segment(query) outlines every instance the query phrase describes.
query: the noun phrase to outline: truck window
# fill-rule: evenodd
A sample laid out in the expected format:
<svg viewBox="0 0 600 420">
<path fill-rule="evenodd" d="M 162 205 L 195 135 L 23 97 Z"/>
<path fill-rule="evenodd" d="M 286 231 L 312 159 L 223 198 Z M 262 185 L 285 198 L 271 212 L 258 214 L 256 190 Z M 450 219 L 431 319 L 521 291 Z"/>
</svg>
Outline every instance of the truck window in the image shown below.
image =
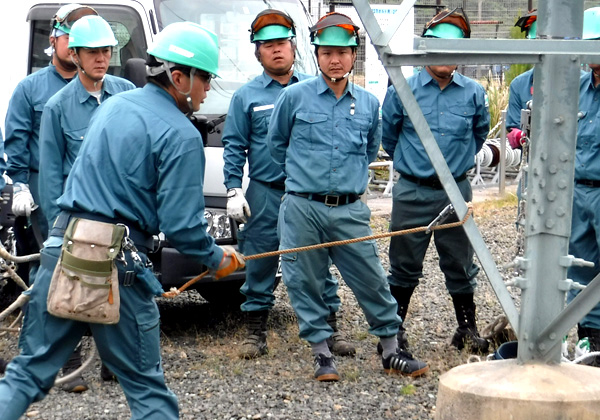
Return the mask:
<svg viewBox="0 0 600 420">
<path fill-rule="evenodd" d="M 262 0 L 231 0 L 225 1 L 203 0 L 154 0 L 160 29 L 173 22 L 186 20 L 198 23 L 218 34 L 220 52 L 219 61 L 219 77 L 211 83 L 211 91 L 203 105 L 204 110 L 210 109 L 210 114 L 227 114 L 231 97 L 238 88 L 263 72 L 254 54 L 255 49 L 250 42 L 249 33 L 250 24 L 258 13 L 267 8 L 274 8 L 286 11 L 292 18 L 296 25 L 297 36 L 296 69 L 307 74 L 317 74 L 317 68 L 309 35 L 309 20 L 300 0 L 279 0 L 266 2 Z"/>
<path fill-rule="evenodd" d="M 117 39 L 118 43 L 113 52 L 108 73 L 117 76 L 121 76 L 126 61 L 130 58 L 145 58 L 147 46 L 144 36 L 142 23 L 138 13 L 129 7 L 121 6 L 108 6 L 94 5 L 99 14 L 109 22 Z M 50 33 L 50 21 L 56 10 L 56 5 L 41 5 L 31 8 L 28 17 L 32 26 L 32 39 L 30 60 L 28 72 L 32 73 L 48 65 L 50 61 L 49 37 Z"/>
</svg>

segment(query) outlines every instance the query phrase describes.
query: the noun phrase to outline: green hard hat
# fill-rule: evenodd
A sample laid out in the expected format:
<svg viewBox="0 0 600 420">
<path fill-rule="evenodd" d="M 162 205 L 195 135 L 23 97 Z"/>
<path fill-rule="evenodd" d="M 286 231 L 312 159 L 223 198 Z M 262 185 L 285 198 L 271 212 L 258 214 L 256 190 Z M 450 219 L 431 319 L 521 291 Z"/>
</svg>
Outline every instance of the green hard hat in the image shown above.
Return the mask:
<svg viewBox="0 0 600 420">
<path fill-rule="evenodd" d="M 529 39 L 534 39 L 536 38 L 537 30 L 537 20 L 533 22 L 527 30 L 527 35 L 525 36 Z"/>
<path fill-rule="evenodd" d="M 256 33 L 253 38 L 253 42 L 260 41 L 265 41 L 279 39 L 284 39 L 291 38 L 295 36 L 291 28 L 286 27 L 281 25 L 270 25 L 264 27 L 257 32 Z"/>
<path fill-rule="evenodd" d="M 71 28 L 75 21 L 84 16 L 89 15 L 98 15 L 97 11 L 90 7 L 75 3 L 63 5 L 56 13 L 51 22 L 51 26 L 53 29 L 57 29 L 66 33 L 66 34 L 70 34 Z"/>
<path fill-rule="evenodd" d="M 464 38 L 464 34 L 462 29 L 455 25 L 448 23 L 440 23 L 436 25 L 427 29 L 423 36 L 426 37 L 431 37 L 447 39 L 455 39 Z"/>
<path fill-rule="evenodd" d="M 317 32 L 314 36 L 312 44 L 322 46 L 341 46 L 343 47 L 348 46 L 350 47 L 358 45 L 356 37 L 354 33 L 352 33 L 346 29 L 338 26 L 330 26 L 332 27 L 327 27 Z"/>
<path fill-rule="evenodd" d="M 71 48 L 81 47 L 88 48 L 97 48 L 111 46 L 116 46 L 118 42 L 109 24 L 106 20 L 99 16 L 85 16 L 76 21 L 73 25 L 70 33 L 68 47 Z"/>
<path fill-rule="evenodd" d="M 595 7 L 585 10 L 584 15 L 583 29 L 583 33 L 582 38 L 587 40 L 596 39 L 600 39 L 600 7 Z"/>
<path fill-rule="evenodd" d="M 218 77 L 218 62 L 219 52 L 217 35 L 196 23 L 190 22 L 175 22 L 165 27 L 157 36 L 154 42 L 147 51 L 148 54 L 165 61 L 199 69 L 214 75 Z"/>
</svg>

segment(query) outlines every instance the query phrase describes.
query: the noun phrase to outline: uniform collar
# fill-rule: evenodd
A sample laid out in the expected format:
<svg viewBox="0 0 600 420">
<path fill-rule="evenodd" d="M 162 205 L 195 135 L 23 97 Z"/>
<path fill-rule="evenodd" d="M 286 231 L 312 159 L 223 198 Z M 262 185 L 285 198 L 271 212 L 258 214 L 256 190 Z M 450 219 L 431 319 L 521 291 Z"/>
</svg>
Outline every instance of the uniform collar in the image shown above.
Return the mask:
<svg viewBox="0 0 600 420">
<path fill-rule="evenodd" d="M 423 87 L 429 83 L 433 83 L 437 84 L 437 80 L 436 82 L 429 73 L 425 68 L 419 73 L 419 79 Z M 455 71 L 449 85 L 453 83 L 457 84 L 459 86 L 463 87 L 464 83 L 463 76 L 459 73 Z"/>
<path fill-rule="evenodd" d="M 596 88 L 594 85 L 593 80 L 594 82 L 593 75 L 593 71 L 591 71 L 585 74 L 582 78 L 586 81 L 585 85 L 589 88 L 587 89 L 595 90 Z"/>
<path fill-rule="evenodd" d="M 80 103 L 85 102 L 88 98 L 92 96 L 84 87 L 79 77 L 79 73 L 73 78 L 72 82 L 76 84 L 76 94 L 79 99 Z M 110 95 L 114 95 L 114 87 L 106 75 L 102 84 L 102 88 L 100 89 L 102 93 L 101 97 L 103 97 L 105 92 Z"/>
<path fill-rule="evenodd" d="M 266 88 L 268 86 L 273 82 L 279 83 L 265 72 L 263 71 L 261 78 L 262 85 Z M 298 77 L 296 70 L 294 70 L 289 82 L 288 81 L 288 85 L 295 83 L 299 80 Z"/>
<path fill-rule="evenodd" d="M 324 79 L 323 75 L 324 74 L 320 73 L 317 77 L 317 93 L 320 94 L 330 91 L 333 93 Z M 342 97 L 348 94 L 349 94 L 352 83 L 351 83 L 349 79 L 348 82 L 342 95 Z"/>
</svg>

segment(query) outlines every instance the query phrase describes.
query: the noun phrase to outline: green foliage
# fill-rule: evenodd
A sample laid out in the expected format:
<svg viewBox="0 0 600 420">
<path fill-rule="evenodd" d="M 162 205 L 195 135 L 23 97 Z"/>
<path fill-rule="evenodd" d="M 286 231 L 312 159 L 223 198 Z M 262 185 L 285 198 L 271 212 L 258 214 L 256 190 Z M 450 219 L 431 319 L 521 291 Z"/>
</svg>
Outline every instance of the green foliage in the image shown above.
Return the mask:
<svg viewBox="0 0 600 420">
<path fill-rule="evenodd" d="M 488 96 L 490 119 L 490 129 L 494 128 L 500 120 L 502 110 L 507 108 L 509 96 L 509 84 L 507 83 L 502 84 L 494 79 L 490 78 L 481 82 Z M 490 131 L 489 136 L 492 137 L 496 137 L 496 133 Z"/>
</svg>

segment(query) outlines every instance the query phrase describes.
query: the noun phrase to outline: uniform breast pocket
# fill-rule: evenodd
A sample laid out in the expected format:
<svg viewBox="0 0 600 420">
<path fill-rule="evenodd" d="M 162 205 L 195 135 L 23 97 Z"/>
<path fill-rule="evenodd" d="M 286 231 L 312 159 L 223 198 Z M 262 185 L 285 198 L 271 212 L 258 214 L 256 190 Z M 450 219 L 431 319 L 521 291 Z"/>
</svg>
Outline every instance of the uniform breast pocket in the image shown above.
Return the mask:
<svg viewBox="0 0 600 420">
<path fill-rule="evenodd" d="M 358 154 L 365 155 L 366 151 L 368 139 L 368 135 L 371 125 L 369 120 L 365 118 L 350 118 L 346 120 L 349 131 L 347 138 L 343 140 L 344 150 L 350 154 Z"/>
<path fill-rule="evenodd" d="M 470 105 L 466 105 L 464 106 L 459 106 L 451 107 L 446 114 L 448 117 L 448 122 L 446 130 L 451 130 L 455 135 L 457 137 L 464 139 L 469 139 L 473 129 L 473 120 L 475 113 L 475 107 Z"/>
<path fill-rule="evenodd" d="M 267 110 L 259 111 L 252 113 L 252 128 L 253 132 L 257 134 L 257 137 L 262 138 L 266 137 L 268 131 L 270 119 L 272 113 L 272 109 Z"/>
<path fill-rule="evenodd" d="M 297 114 L 294 129 L 295 138 L 306 142 L 310 150 L 329 150 L 331 146 L 330 140 L 327 135 L 327 114 L 302 112 Z"/>
<path fill-rule="evenodd" d="M 39 128 L 41 124 L 41 119 L 44 107 L 44 104 L 36 104 L 33 106 L 34 110 L 34 127 L 38 127 Z"/>
</svg>

